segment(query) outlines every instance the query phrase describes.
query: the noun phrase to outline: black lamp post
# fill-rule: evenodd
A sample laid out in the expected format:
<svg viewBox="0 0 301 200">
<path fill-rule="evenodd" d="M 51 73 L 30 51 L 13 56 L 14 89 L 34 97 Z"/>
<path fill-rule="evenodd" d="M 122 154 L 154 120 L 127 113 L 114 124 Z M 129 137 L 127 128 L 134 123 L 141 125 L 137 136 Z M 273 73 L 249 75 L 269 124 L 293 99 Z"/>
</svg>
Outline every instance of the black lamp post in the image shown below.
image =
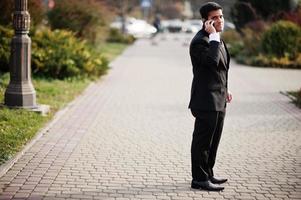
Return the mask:
<svg viewBox="0 0 301 200">
<path fill-rule="evenodd" d="M 45 112 L 40 109 L 44 110 L 44 106 L 38 106 L 36 103 L 36 93 L 31 81 L 31 40 L 28 35 L 30 27 L 30 16 L 28 12 L 28 0 L 14 0 L 15 4 L 15 9 L 13 15 L 13 25 L 15 32 L 14 36 L 11 43 L 10 68 L 10 82 L 6 90 L 4 102 L 6 106 L 14 108 L 26 108 L 44 113 Z"/>
</svg>

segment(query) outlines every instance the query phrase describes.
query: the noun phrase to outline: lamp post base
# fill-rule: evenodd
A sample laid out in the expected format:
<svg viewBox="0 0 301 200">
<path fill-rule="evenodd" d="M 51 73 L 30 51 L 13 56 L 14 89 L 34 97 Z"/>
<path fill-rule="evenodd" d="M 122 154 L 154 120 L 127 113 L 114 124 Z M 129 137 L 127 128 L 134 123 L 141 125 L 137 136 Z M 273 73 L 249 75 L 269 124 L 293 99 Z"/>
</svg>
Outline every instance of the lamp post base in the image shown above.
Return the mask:
<svg viewBox="0 0 301 200">
<path fill-rule="evenodd" d="M 5 95 L 5 105 L 9 107 L 14 107 L 19 108 L 23 107 L 24 108 L 31 108 L 36 106 L 35 93 L 24 94 L 16 93 L 10 93 L 6 92 Z"/>
<path fill-rule="evenodd" d="M 0 103 L 0 108 L 2 107 L 6 107 L 12 109 L 24 109 L 28 111 L 35 112 L 42 115 L 43 116 L 47 116 L 50 111 L 50 107 L 49 105 L 41 104 L 38 105 L 25 107 L 21 106 L 12 106 L 1 104 Z"/>
<path fill-rule="evenodd" d="M 47 115 L 50 111 L 50 107 L 49 105 L 41 104 L 39 105 L 38 105 L 35 107 L 28 110 L 35 112 L 36 112 L 42 115 L 43 116 L 47 116 Z"/>
</svg>

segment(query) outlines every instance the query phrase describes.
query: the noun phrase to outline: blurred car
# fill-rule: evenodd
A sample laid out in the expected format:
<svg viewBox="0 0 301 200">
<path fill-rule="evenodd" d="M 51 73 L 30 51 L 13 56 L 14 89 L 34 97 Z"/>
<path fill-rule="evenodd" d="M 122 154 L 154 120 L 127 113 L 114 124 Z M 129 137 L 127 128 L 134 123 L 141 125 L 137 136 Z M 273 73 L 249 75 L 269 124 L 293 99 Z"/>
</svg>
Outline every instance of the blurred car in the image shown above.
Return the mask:
<svg viewBox="0 0 301 200">
<path fill-rule="evenodd" d="M 148 23 L 144 20 L 133 18 L 126 18 L 125 23 L 125 32 L 128 34 L 132 35 L 136 38 L 148 38 L 150 37 L 157 32 L 157 29 L 153 26 Z M 117 18 L 110 26 L 111 28 L 115 28 L 121 30 L 122 28 L 122 20 L 121 18 Z"/>
<path fill-rule="evenodd" d="M 116 19 L 110 24 L 110 28 L 112 28 L 116 29 L 121 30 L 122 26 L 122 21 L 121 17 L 116 17 Z M 128 19 L 124 22 L 127 23 Z"/>
<path fill-rule="evenodd" d="M 139 20 L 137 19 L 133 21 L 126 26 L 126 31 L 127 33 L 132 35 L 137 38 L 148 38 L 150 37 L 157 32 L 157 29 L 153 26 L 149 24 L 145 21 L 143 20 Z"/>
<path fill-rule="evenodd" d="M 179 19 L 173 19 L 169 20 L 163 20 L 161 24 L 162 24 L 163 29 L 168 31 L 172 33 L 178 32 L 182 32 L 183 28 L 183 22 Z"/>
<path fill-rule="evenodd" d="M 201 20 L 195 19 L 191 19 L 193 20 L 186 20 L 184 23 L 183 27 L 183 31 L 187 33 L 196 33 L 200 30 L 202 29 L 202 24 L 203 24 Z"/>
<path fill-rule="evenodd" d="M 224 30 L 228 30 L 235 29 L 235 25 L 233 23 L 226 20 L 225 19 L 224 26 Z"/>
</svg>

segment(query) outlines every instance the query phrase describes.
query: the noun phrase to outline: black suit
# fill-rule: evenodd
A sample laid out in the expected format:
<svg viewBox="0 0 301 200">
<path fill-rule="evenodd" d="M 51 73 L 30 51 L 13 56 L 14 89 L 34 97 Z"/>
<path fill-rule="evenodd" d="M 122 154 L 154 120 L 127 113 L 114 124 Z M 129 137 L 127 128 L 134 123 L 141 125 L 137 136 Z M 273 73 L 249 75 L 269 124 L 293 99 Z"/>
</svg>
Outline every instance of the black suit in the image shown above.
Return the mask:
<svg viewBox="0 0 301 200">
<path fill-rule="evenodd" d="M 223 42 L 211 41 L 209 43 L 209 35 L 204 30 L 200 30 L 194 37 L 190 45 L 190 55 L 193 68 L 193 78 L 191 92 L 191 97 L 189 106 L 195 119 L 195 125 L 194 129 L 191 149 L 192 171 L 192 176 L 194 180 L 201 181 L 207 180 L 213 176 L 213 167 L 215 163 L 216 154 L 221 136 L 225 114 L 226 102 L 228 83 L 228 73 L 230 58 L 229 54 L 225 45 Z"/>
</svg>

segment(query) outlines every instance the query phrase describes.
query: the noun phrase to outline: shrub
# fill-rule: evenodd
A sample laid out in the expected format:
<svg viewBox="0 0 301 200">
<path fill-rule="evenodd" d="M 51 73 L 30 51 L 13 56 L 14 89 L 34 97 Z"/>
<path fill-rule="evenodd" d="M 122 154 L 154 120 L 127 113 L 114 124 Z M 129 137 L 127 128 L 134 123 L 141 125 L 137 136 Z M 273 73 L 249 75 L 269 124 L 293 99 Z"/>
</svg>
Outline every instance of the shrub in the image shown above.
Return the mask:
<svg viewBox="0 0 301 200">
<path fill-rule="evenodd" d="M 234 40 L 229 49 L 232 56 L 234 56 L 240 61 L 246 59 L 247 59 L 251 56 L 256 56 L 261 52 L 261 48 L 262 32 L 258 32 L 249 28 L 245 28 L 243 29 L 242 30 L 243 36 Z"/>
<path fill-rule="evenodd" d="M 290 21 L 301 26 L 301 0 L 300 2 L 300 6 L 298 7 L 293 11 L 285 11 L 278 13 L 275 14 L 272 18 L 273 21 L 283 20 Z"/>
<path fill-rule="evenodd" d="M 293 92 L 294 97 L 295 95 L 295 100 L 294 101 L 299 108 L 301 108 L 301 89 L 295 92 Z"/>
<path fill-rule="evenodd" d="M 262 41 L 262 47 L 265 53 L 278 56 L 283 57 L 288 54 L 292 58 L 297 56 L 298 53 L 301 49 L 301 28 L 297 25 L 291 22 L 285 21 L 280 21 L 272 25 L 270 29 L 264 33 Z"/>
<path fill-rule="evenodd" d="M 243 42 L 242 41 L 238 41 L 234 43 L 229 46 L 229 52 L 231 56 L 236 57 L 241 53 L 239 52 L 242 52 L 244 48 Z"/>
<path fill-rule="evenodd" d="M 49 23 L 53 29 L 66 29 L 75 32 L 77 36 L 88 39 L 91 41 L 95 41 L 97 37 L 97 32 L 99 27 L 104 26 L 106 21 L 104 16 L 107 14 L 95 0 L 88 0 L 84 1 L 80 0 L 62 0 L 60 1 L 56 1 L 56 5 L 53 9 L 49 11 L 48 15 Z"/>
<path fill-rule="evenodd" d="M 36 25 L 40 24 L 42 21 L 45 13 L 45 9 L 44 8 L 41 0 L 28 0 L 28 7 L 31 18 L 31 24 L 35 26 Z M 1 0 L 0 3 L 0 14 L 1 12 L 0 19 L 0 24 L 5 25 L 12 25 L 12 19 L 14 8 L 14 1 L 12 0 Z"/>
<path fill-rule="evenodd" d="M 295 63 L 298 67 L 299 68 L 301 69 L 301 53 L 300 51 L 296 57 L 295 62 Z"/>
<path fill-rule="evenodd" d="M 230 30 L 227 30 L 223 32 L 222 31 L 222 36 L 223 40 L 227 43 L 231 43 L 230 44 L 237 41 L 237 40 L 241 40 L 241 37 L 237 31 L 229 29 Z"/>
<path fill-rule="evenodd" d="M 0 25 L 0 62 L 0 71 L 5 72 L 9 71 L 9 64 L 10 50 L 10 46 L 11 40 L 13 36 L 13 30 L 6 28 Z"/>
<path fill-rule="evenodd" d="M 32 69 L 34 74 L 42 75 L 49 77 L 62 79 L 67 77 L 82 76 L 98 76 L 104 73 L 107 67 L 108 63 L 106 59 L 101 56 L 99 52 L 95 52 L 86 42 L 75 37 L 74 33 L 68 31 L 60 30 L 51 31 L 50 29 L 45 28 L 36 32 L 35 36 L 33 37 L 32 52 Z"/>
<path fill-rule="evenodd" d="M 259 55 L 252 58 L 250 64 L 253 65 L 257 65 L 267 67 L 271 67 L 286 68 L 290 67 L 294 64 L 293 63 L 288 57 L 284 57 L 278 58 L 274 56 L 268 56 L 261 54 L 259 54 Z"/>
<path fill-rule="evenodd" d="M 130 44 L 134 42 L 135 40 L 135 38 L 131 35 L 127 35 L 123 34 L 117 29 L 112 28 L 111 30 L 110 28 L 109 36 L 107 40 L 109 42 L 119 43 Z"/>
<path fill-rule="evenodd" d="M 243 36 L 242 37 L 242 44 L 243 48 L 240 52 L 236 52 L 238 53 L 248 57 L 251 56 L 255 56 L 259 54 L 262 50 L 261 43 L 263 35 L 263 34 L 267 28 L 267 25 L 261 20 L 255 20 L 257 21 L 250 22 L 246 24 L 245 29 L 244 27 L 241 31 Z"/>
<path fill-rule="evenodd" d="M 244 36 L 243 39 L 244 49 L 242 53 L 246 54 L 244 55 L 250 55 L 248 56 L 254 55 L 258 55 L 259 52 L 261 52 L 261 42 L 263 34 L 262 32 L 259 32 L 255 30 L 253 30 L 249 28 L 244 28 L 246 29 L 243 29 Z"/>
<path fill-rule="evenodd" d="M 294 91 L 290 91 L 286 92 L 286 96 L 287 95 L 291 96 L 291 98 L 293 102 L 294 104 L 295 102 L 295 105 L 301 109 L 301 88 L 298 90 Z"/>
<path fill-rule="evenodd" d="M 260 53 L 260 54 L 256 56 L 252 56 L 240 55 L 237 57 L 237 61 L 248 65 L 259 66 L 265 67 L 284 68 L 288 68 L 301 69 L 301 52 L 299 55 L 297 58 L 298 59 L 290 59 L 288 56 L 280 57 L 268 55 L 265 55 Z"/>
<path fill-rule="evenodd" d="M 222 36 L 224 41 L 228 44 L 227 46 L 231 56 L 236 57 L 243 49 L 243 45 L 242 38 L 237 31 L 233 30 L 228 30 L 224 32 L 223 31 Z"/>
<path fill-rule="evenodd" d="M 246 24 L 246 28 L 248 28 L 252 30 L 257 32 L 258 33 L 264 32 L 266 31 L 268 27 L 268 23 L 262 20 L 255 20 L 253 21 L 252 21 Z"/>
</svg>

